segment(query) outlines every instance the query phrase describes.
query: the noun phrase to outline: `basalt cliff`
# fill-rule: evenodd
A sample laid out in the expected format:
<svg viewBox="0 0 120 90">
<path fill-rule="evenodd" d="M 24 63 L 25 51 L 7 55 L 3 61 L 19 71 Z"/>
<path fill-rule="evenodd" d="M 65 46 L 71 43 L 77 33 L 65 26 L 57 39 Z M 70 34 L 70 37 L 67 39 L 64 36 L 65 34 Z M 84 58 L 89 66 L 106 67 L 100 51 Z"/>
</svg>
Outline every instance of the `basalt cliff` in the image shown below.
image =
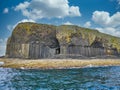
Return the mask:
<svg viewBox="0 0 120 90">
<path fill-rule="evenodd" d="M 90 57 L 94 57 L 99 56 L 101 57 L 105 55 L 109 55 L 118 56 L 120 53 L 120 38 L 105 34 L 99 32 L 99 31 L 86 28 L 79 27 L 74 25 L 65 25 L 57 26 L 44 24 L 40 24 L 27 22 L 25 23 L 21 23 L 16 26 L 8 40 L 7 43 L 6 53 L 6 57 L 15 58 L 27 58 L 31 59 L 46 58 L 71 58 Z"/>
</svg>

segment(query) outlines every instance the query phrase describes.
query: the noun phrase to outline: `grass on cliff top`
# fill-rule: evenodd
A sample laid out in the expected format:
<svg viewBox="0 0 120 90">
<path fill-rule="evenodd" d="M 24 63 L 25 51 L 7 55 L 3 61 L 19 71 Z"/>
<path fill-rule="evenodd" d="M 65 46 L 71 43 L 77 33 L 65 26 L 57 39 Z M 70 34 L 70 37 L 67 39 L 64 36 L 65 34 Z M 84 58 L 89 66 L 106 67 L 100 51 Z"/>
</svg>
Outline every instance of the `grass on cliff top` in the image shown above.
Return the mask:
<svg viewBox="0 0 120 90">
<path fill-rule="evenodd" d="M 52 69 L 67 68 L 80 68 L 84 67 L 99 66 L 117 66 L 119 65 L 120 67 L 120 60 L 106 59 L 108 60 L 104 59 L 98 59 L 86 60 L 70 59 L 62 59 L 64 60 L 56 59 L 49 59 L 33 60 L 29 60 L 13 59 L 0 59 L 0 62 L 4 62 L 4 64 L 0 66 L 0 67 L 11 68 L 21 68 L 36 69 Z"/>
</svg>

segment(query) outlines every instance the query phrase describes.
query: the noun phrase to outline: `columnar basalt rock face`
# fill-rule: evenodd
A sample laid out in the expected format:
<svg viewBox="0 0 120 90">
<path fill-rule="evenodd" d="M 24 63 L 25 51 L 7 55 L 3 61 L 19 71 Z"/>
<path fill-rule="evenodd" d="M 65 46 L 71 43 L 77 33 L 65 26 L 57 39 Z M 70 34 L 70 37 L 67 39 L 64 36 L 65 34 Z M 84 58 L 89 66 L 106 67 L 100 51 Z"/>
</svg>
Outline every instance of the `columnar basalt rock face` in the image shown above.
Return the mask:
<svg viewBox="0 0 120 90">
<path fill-rule="evenodd" d="M 48 58 L 54 55 L 55 55 L 55 50 L 60 47 L 59 44 L 59 43 L 56 37 L 56 27 L 51 25 L 47 25 L 41 24 L 42 25 L 31 23 L 22 23 L 18 25 L 14 30 L 11 37 L 9 39 L 7 45 L 7 49 L 6 56 L 11 57 L 28 58 Z"/>
<path fill-rule="evenodd" d="M 64 58 L 66 58 L 65 56 L 71 57 L 71 56 L 75 57 L 80 56 L 92 57 L 93 56 L 112 55 L 118 55 L 120 47 L 120 38 L 117 38 L 109 35 L 103 34 L 95 30 L 91 30 L 89 29 L 83 28 L 76 26 L 68 26 L 64 25 L 60 26 L 56 26 L 43 24 L 29 23 L 21 23 L 17 25 L 13 31 L 11 37 L 8 39 L 6 53 L 6 57 L 17 58 L 54 58 L 59 55 L 63 55 Z"/>
</svg>

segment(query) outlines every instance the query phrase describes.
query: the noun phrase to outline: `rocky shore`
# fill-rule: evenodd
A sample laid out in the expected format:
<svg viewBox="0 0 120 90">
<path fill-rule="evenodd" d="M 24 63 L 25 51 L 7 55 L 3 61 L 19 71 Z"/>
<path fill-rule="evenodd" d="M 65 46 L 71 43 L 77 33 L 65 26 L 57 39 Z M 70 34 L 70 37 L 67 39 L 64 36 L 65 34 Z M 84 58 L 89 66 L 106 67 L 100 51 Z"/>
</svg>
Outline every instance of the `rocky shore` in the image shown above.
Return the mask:
<svg viewBox="0 0 120 90">
<path fill-rule="evenodd" d="M 61 69 L 65 68 L 63 69 L 72 68 L 78 68 L 91 67 L 106 66 L 120 66 L 120 59 L 79 59 L 81 60 L 77 59 L 40 59 L 32 60 L 34 59 L 30 60 L 24 59 L 20 59 L 4 58 L 0 58 L 0 67 L 7 68 L 11 68 L 26 69 Z"/>
</svg>

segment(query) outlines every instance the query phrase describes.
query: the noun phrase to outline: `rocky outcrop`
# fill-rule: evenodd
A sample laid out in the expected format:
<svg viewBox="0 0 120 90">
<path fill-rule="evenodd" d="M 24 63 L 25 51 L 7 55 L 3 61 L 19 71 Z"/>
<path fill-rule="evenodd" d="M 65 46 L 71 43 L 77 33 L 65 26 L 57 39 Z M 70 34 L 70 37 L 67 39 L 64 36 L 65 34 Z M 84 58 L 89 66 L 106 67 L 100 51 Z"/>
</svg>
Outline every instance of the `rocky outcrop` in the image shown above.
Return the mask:
<svg viewBox="0 0 120 90">
<path fill-rule="evenodd" d="M 71 26 L 69 25 L 56 26 L 43 24 L 29 23 L 21 23 L 17 25 L 13 31 L 11 36 L 8 40 L 7 44 L 6 55 L 7 57 L 18 58 L 53 58 L 57 56 L 75 56 L 73 57 L 82 56 L 90 57 L 94 56 L 111 55 L 118 55 L 118 54 L 120 51 L 120 38 L 119 38 L 104 34 L 101 33 L 96 30 L 93 30 L 72 25 Z"/>
</svg>

